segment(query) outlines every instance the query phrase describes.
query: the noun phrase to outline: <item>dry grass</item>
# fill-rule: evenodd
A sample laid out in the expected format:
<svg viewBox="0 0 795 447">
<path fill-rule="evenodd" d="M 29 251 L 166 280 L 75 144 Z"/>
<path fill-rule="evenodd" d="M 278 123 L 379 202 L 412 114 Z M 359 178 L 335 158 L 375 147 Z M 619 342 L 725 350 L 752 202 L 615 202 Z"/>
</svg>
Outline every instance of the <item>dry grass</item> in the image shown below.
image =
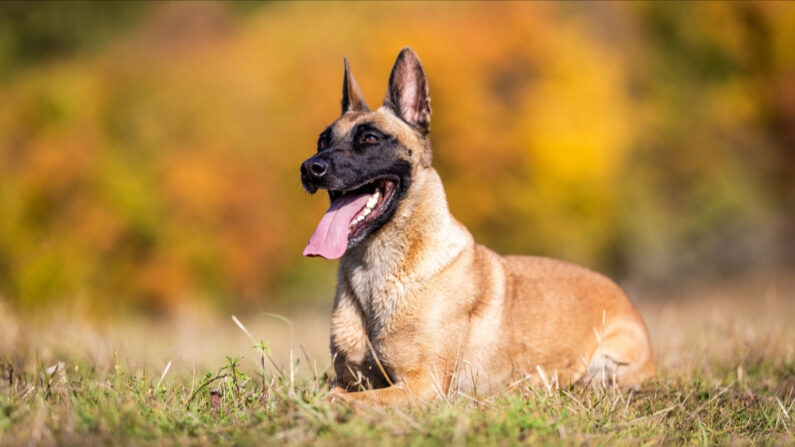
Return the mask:
<svg viewBox="0 0 795 447">
<path fill-rule="evenodd" d="M 335 445 L 480 444 L 550 443 L 555 444 L 700 444 L 717 443 L 778 445 L 794 443 L 795 417 L 795 280 L 779 276 L 696 286 L 660 297 L 629 290 L 648 322 L 659 363 L 659 377 L 638 392 L 622 393 L 600 387 L 553 390 L 518 383 L 501 396 L 459 396 L 421 408 L 359 412 L 326 401 L 328 315 L 324 312 L 291 315 L 295 338 L 291 352 L 289 325 L 265 314 L 238 315 L 251 338 L 228 317 L 193 311 L 183 311 L 168 321 L 124 320 L 88 324 L 79 317 L 80 309 L 30 319 L 12 315 L 8 309 L 0 308 L 0 444 L 132 445 L 211 444 Z M 268 344 L 251 348 L 260 339 Z"/>
</svg>

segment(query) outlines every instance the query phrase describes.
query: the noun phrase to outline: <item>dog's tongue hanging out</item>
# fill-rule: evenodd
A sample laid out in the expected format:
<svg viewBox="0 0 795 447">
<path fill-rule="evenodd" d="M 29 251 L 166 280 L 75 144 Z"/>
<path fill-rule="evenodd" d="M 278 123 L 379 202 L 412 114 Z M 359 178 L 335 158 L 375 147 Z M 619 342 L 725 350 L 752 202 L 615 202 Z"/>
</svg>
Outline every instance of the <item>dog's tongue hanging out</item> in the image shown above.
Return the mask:
<svg viewBox="0 0 795 447">
<path fill-rule="evenodd" d="M 329 259 L 338 259 L 344 254 L 347 248 L 350 223 L 354 218 L 365 206 L 371 194 L 345 196 L 334 200 L 315 230 L 303 252 L 303 256 L 319 256 Z"/>
</svg>

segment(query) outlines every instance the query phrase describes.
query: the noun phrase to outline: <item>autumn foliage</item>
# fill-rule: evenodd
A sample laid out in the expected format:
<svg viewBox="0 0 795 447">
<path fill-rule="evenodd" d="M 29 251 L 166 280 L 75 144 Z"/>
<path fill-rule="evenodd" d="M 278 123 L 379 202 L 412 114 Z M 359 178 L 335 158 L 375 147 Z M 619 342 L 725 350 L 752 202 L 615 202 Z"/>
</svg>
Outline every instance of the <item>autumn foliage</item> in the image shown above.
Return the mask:
<svg viewBox="0 0 795 447">
<path fill-rule="evenodd" d="M 617 276 L 660 282 L 707 274 L 723 274 L 792 263 L 795 250 L 795 6 L 775 3 L 611 4 L 483 3 L 283 3 L 255 6 L 203 3 L 146 4 L 105 34 L 64 47 L 57 36 L 39 47 L 21 46 L 45 27 L 80 18 L 86 30 L 108 18 L 66 12 L 50 4 L 15 5 L 12 12 L 23 19 L 0 38 L 0 296 L 23 307 L 80 299 L 101 307 L 127 302 L 159 310 L 187 300 L 254 304 L 285 298 L 329 300 L 334 263 L 300 257 L 303 248 L 328 202 L 322 195 L 310 196 L 299 185 L 298 164 L 315 150 L 317 134 L 338 115 L 344 54 L 371 105 L 382 100 L 391 63 L 401 46 L 411 45 L 423 59 L 431 83 L 433 160 L 445 183 L 452 212 L 472 230 L 478 240 L 504 253 L 539 254 L 564 258 Z"/>
</svg>

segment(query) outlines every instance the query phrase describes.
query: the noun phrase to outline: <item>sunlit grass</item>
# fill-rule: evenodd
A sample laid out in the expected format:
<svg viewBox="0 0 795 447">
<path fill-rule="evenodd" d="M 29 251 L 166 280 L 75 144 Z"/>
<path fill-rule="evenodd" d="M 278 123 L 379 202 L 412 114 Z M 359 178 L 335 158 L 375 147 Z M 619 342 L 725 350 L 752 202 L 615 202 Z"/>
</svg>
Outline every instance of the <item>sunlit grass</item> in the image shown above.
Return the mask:
<svg viewBox="0 0 795 447">
<path fill-rule="evenodd" d="M 296 342 L 291 357 L 289 336 L 285 324 L 265 315 L 261 320 L 278 332 L 268 333 L 255 323 L 255 315 L 241 316 L 239 324 L 224 317 L 225 332 L 215 330 L 205 334 L 206 339 L 219 338 L 229 345 L 226 351 L 208 347 L 207 357 L 195 369 L 170 350 L 172 361 L 142 360 L 143 353 L 160 347 L 132 345 L 111 356 L 85 354 L 93 339 L 69 352 L 62 347 L 50 353 L 34 340 L 45 336 L 20 328 L 14 346 L 0 344 L 0 445 L 142 445 L 420 445 L 473 445 L 552 444 L 556 445 L 675 444 L 727 444 L 770 445 L 792 444 L 795 412 L 795 335 L 788 323 L 794 304 L 790 296 L 765 287 L 728 285 L 692 290 L 674 301 L 642 303 L 641 309 L 648 320 L 660 366 L 659 377 L 645 384 L 640 391 L 622 392 L 597 386 L 551 390 L 520 383 L 499 396 L 454 395 L 427 405 L 398 409 L 358 409 L 328 400 L 328 360 L 321 355 L 317 358 L 302 347 L 308 328 L 319 321 L 296 316 Z M 327 340 L 310 333 L 316 345 L 307 350 L 317 353 Z M 48 331 L 64 333 L 75 328 L 51 327 Z M 206 340 L 198 336 L 194 342 L 200 345 Z M 7 312 L 4 322 L 13 322 Z M 136 326 L 124 326 L 125 333 Z"/>
</svg>

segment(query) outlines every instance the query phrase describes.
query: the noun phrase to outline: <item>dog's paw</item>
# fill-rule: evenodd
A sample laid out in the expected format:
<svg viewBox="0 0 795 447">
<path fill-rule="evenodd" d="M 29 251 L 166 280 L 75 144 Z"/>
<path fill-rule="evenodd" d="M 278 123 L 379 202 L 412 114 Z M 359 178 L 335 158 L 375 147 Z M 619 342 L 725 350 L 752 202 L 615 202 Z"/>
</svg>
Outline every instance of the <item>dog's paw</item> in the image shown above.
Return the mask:
<svg viewBox="0 0 795 447">
<path fill-rule="evenodd" d="M 343 388 L 338 386 L 334 386 L 329 392 L 327 396 L 327 400 L 332 403 L 345 402 L 350 401 L 346 397 L 347 391 Z"/>
<path fill-rule="evenodd" d="M 368 394 L 361 392 L 349 392 L 340 387 L 335 387 L 330 390 L 328 397 L 331 403 L 347 405 L 358 411 L 360 410 L 372 408 L 375 402 L 368 398 Z"/>
</svg>

